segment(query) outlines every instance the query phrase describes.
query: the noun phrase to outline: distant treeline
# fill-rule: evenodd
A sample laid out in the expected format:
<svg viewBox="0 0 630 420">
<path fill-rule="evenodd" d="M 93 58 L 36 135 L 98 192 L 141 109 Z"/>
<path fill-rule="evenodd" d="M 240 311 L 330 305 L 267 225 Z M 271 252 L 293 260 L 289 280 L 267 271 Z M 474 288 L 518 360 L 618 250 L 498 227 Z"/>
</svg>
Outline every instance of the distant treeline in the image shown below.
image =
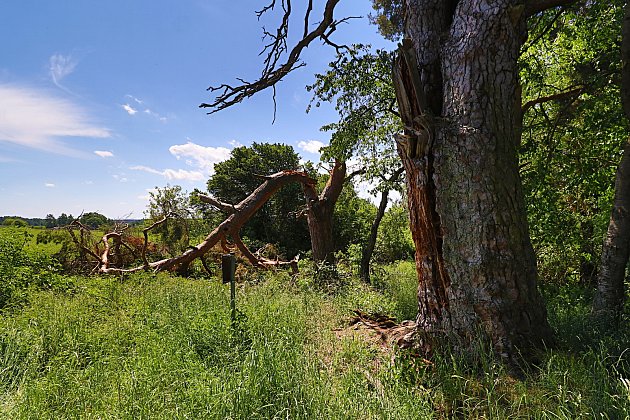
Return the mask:
<svg viewBox="0 0 630 420">
<path fill-rule="evenodd" d="M 18 216 L 0 216 L 0 225 L 11 226 L 38 226 L 50 228 L 65 226 L 71 223 L 76 219 L 72 214 L 68 215 L 63 212 L 59 217 L 49 214 L 44 218 L 29 218 Z M 89 212 L 81 215 L 79 219 L 82 223 L 93 228 L 96 228 L 113 223 L 114 221 L 101 214 L 94 212 Z M 143 223 L 143 219 L 124 219 L 115 221 L 122 222 L 132 225 Z"/>
</svg>

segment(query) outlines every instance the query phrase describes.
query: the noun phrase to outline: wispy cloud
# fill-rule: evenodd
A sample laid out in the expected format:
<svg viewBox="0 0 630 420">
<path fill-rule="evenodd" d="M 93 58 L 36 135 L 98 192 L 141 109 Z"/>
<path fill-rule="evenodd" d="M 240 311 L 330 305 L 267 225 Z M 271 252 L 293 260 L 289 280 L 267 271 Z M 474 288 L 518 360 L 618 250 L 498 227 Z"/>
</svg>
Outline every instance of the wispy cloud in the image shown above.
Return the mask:
<svg viewBox="0 0 630 420">
<path fill-rule="evenodd" d="M 135 115 L 138 111 L 130 105 L 129 104 L 125 104 L 121 107 L 130 115 Z"/>
<path fill-rule="evenodd" d="M 107 158 L 112 157 L 115 155 L 110 151 L 101 151 L 97 150 L 93 153 L 103 158 Z"/>
<path fill-rule="evenodd" d="M 184 159 L 186 164 L 203 170 L 208 174 L 214 173 L 214 164 L 229 159 L 231 151 L 224 147 L 218 147 L 202 146 L 189 141 L 185 144 L 181 145 L 174 145 L 169 148 L 169 152 L 179 160 Z"/>
<path fill-rule="evenodd" d="M 110 131 L 104 127 L 100 127 L 92 123 L 86 111 L 73 102 L 56 96 L 46 91 L 30 87 L 7 84 L 0 84 L 0 141 L 8 142 L 27 147 L 60 154 L 75 155 L 81 154 L 62 142 L 59 138 L 76 137 L 101 138 L 110 137 Z"/>
<path fill-rule="evenodd" d="M 309 153 L 316 154 L 318 154 L 320 149 L 325 146 L 325 144 L 319 141 L 315 140 L 310 140 L 306 141 L 300 141 L 298 144 L 298 148 Z"/>
<path fill-rule="evenodd" d="M 195 182 L 195 181 L 203 181 L 206 177 L 202 172 L 198 171 L 189 171 L 180 169 L 178 170 L 171 169 L 159 170 L 146 166 L 142 165 L 138 165 L 128 168 L 132 170 L 142 171 L 153 174 L 162 176 L 168 180 L 187 181 Z"/>
<path fill-rule="evenodd" d="M 53 183 L 45 183 L 44 186 L 48 188 L 55 188 L 56 185 Z"/>
<path fill-rule="evenodd" d="M 129 94 L 124 96 L 136 105 L 132 105 L 129 102 L 122 105 L 121 106 L 128 114 L 133 116 L 139 112 L 152 117 L 162 122 L 167 122 L 168 118 L 153 110 L 146 106 L 145 101 L 134 96 Z"/>
<path fill-rule="evenodd" d="M 54 84 L 62 89 L 67 89 L 60 83 L 63 79 L 74 71 L 77 65 L 77 61 L 70 55 L 65 56 L 60 54 L 55 54 L 50 57 L 49 62 L 49 70 L 51 78 Z"/>
</svg>

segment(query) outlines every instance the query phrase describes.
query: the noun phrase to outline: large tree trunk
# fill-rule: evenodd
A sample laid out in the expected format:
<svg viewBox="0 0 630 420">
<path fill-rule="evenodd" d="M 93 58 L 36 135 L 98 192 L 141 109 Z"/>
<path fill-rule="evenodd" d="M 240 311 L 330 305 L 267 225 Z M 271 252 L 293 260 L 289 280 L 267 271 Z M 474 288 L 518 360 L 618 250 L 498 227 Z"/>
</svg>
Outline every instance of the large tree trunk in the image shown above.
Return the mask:
<svg viewBox="0 0 630 420">
<path fill-rule="evenodd" d="M 545 307 L 536 286 L 537 275 L 535 257 L 529 238 L 522 190 L 518 170 L 517 150 L 520 142 L 520 91 L 517 62 L 520 48 L 525 37 L 525 18 L 517 0 L 480 1 L 476 0 L 406 0 L 406 34 L 412 42 L 405 42 L 395 68 L 394 78 L 406 135 L 397 138 L 399 154 L 406 170 L 411 229 L 416 248 L 416 263 L 419 280 L 418 337 L 426 347 L 431 347 L 432 336 L 441 335 L 456 336 L 465 346 L 481 333 L 490 338 L 497 353 L 508 359 L 552 339 L 552 331 L 547 321 Z"/>
<path fill-rule="evenodd" d="M 335 260 L 334 255 L 333 220 L 334 208 L 343 188 L 346 177 L 346 166 L 345 162 L 339 161 L 335 161 L 326 185 L 318 197 L 314 189 L 305 189 L 305 193 L 308 201 L 308 209 L 307 216 L 309 231 L 311 240 L 313 259 L 316 262 L 323 262 L 334 264 Z"/>
<path fill-rule="evenodd" d="M 598 277 L 597 289 L 593 303 L 593 314 L 603 320 L 618 323 L 622 311 L 625 297 L 624 280 L 630 252 L 630 138 L 625 143 L 623 155 L 616 174 L 614 202 L 607 233 L 603 245 L 601 265 Z M 630 2 L 626 7 L 622 30 L 623 34 L 621 55 L 623 64 L 622 69 L 622 79 L 621 98 L 626 117 L 630 119 Z"/>
</svg>

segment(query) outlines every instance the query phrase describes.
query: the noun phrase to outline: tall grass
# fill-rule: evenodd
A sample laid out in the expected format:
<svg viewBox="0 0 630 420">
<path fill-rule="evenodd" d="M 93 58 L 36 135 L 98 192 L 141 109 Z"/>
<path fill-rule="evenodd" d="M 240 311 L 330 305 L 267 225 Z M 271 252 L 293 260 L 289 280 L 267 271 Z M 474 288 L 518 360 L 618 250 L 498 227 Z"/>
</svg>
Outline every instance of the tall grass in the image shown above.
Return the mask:
<svg viewBox="0 0 630 420">
<path fill-rule="evenodd" d="M 628 378 L 627 331 L 602 337 L 584 333 L 590 341 L 578 347 L 559 330 L 560 346 L 543 354 L 540 365 L 531 369 L 523 380 L 511 377 L 481 341 L 474 354 L 458 355 L 444 348 L 427 362 L 404 351 L 389 352 L 369 338 L 369 332 L 354 330 L 345 323 L 355 306 L 367 311 L 384 311 L 400 319 L 414 318 L 409 296 L 415 296 L 413 265 L 399 264 L 381 273 L 376 289 L 349 278 L 333 296 L 283 273 L 259 275 L 256 284 L 241 284 L 237 297 L 240 318 L 233 325 L 229 318 L 228 290 L 216 280 L 191 280 L 162 275 L 139 274 L 122 279 L 110 277 L 74 278 L 73 288 L 54 290 L 28 289 L 25 307 L 0 315 L 0 417 L 13 419 L 104 418 L 257 418 L 408 419 L 443 418 L 550 419 L 598 418 L 621 419 L 630 416 L 630 395 L 620 378 Z M 567 328 L 571 318 L 574 326 L 569 335 L 588 330 L 586 319 L 580 317 L 588 303 L 567 295 L 549 302 L 551 318 L 557 329 Z"/>
</svg>

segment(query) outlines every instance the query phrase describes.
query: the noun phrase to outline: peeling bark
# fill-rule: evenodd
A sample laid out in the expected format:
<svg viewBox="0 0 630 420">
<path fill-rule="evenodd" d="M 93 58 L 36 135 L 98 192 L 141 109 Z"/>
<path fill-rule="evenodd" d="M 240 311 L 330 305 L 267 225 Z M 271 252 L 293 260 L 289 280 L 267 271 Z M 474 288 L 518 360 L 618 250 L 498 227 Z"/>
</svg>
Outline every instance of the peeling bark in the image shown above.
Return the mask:
<svg viewBox="0 0 630 420">
<path fill-rule="evenodd" d="M 509 360 L 518 354 L 552 340 L 552 334 L 541 297 L 536 288 L 537 273 L 534 253 L 529 239 L 524 202 L 518 171 L 517 149 L 520 142 L 520 91 L 517 62 L 519 51 L 526 34 L 524 16 L 513 12 L 519 1 L 505 0 L 495 2 L 423 0 L 406 0 L 406 33 L 412 41 L 404 42 L 394 70 L 394 80 L 405 131 L 397 140 L 397 148 L 406 171 L 411 229 L 416 249 L 416 264 L 419 280 L 418 340 L 430 350 L 434 336 L 456 336 L 463 344 L 472 342 L 480 331 L 491 339 L 496 353 Z"/>
</svg>

